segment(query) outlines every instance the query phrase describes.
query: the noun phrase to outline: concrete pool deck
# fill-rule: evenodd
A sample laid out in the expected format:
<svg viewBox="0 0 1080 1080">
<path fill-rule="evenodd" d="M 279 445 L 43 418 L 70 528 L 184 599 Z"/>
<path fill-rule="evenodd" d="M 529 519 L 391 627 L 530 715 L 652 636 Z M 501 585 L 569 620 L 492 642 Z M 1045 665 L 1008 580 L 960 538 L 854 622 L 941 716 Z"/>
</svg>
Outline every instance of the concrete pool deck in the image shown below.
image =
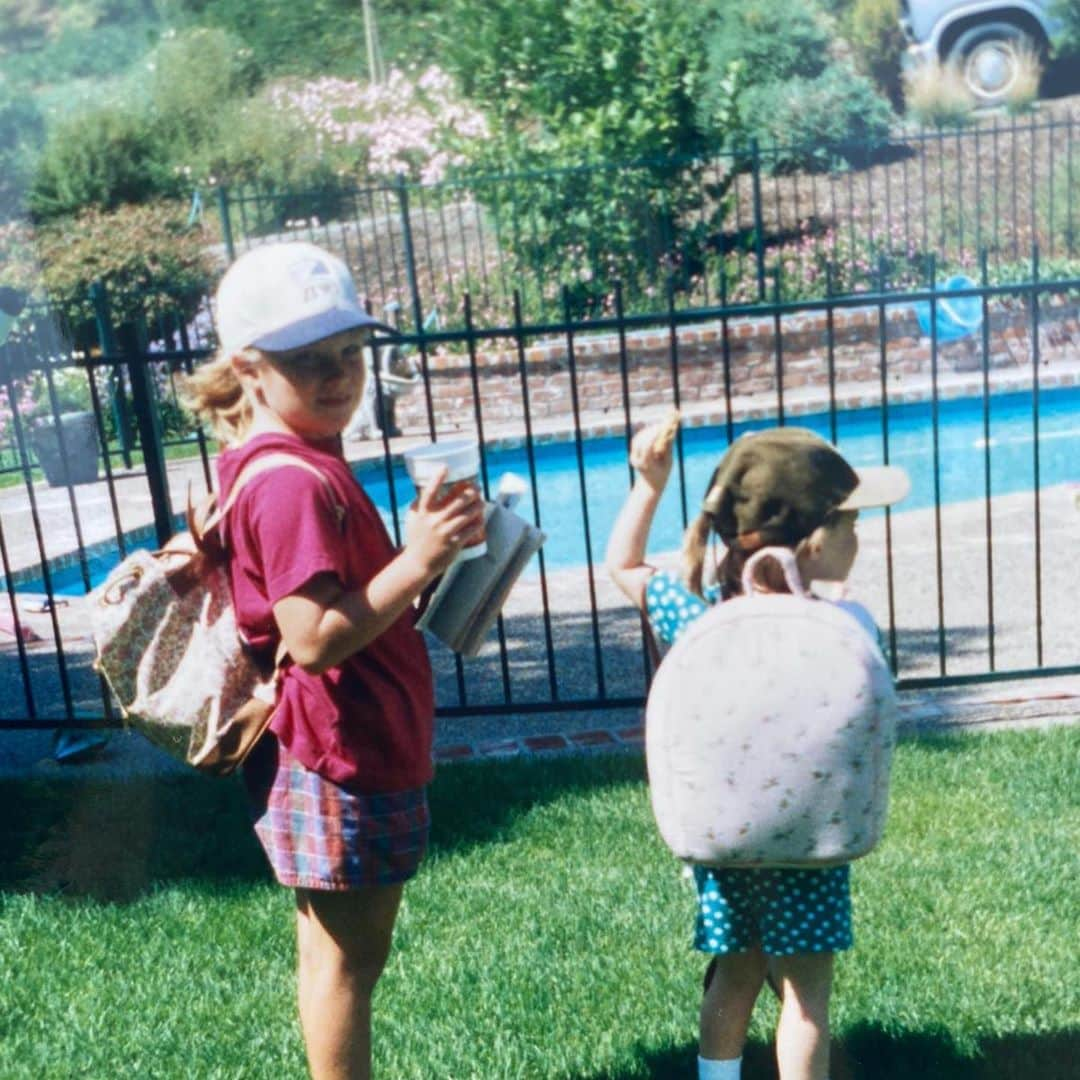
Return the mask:
<svg viewBox="0 0 1080 1080">
<path fill-rule="evenodd" d="M 1080 664 L 1075 558 L 1080 540 L 1080 519 L 1072 486 L 1060 485 L 1040 492 L 1038 538 L 1033 531 L 1035 496 L 1027 492 L 962 503 L 892 514 L 887 532 L 882 514 L 860 523 L 861 552 L 850 587 L 885 627 L 893 614 L 897 632 L 890 642 L 901 679 L 930 679 L 940 674 L 942 652 L 948 676 Z M 458 664 L 442 646 L 431 647 L 440 705 L 483 708 L 484 713 L 439 719 L 438 748 L 443 757 L 531 752 L 530 739 L 545 747 L 633 744 L 641 710 L 590 709 L 589 703 L 602 696 L 626 700 L 641 697 L 645 686 L 640 621 L 597 565 L 591 580 L 586 567 L 548 571 L 546 619 L 540 575 L 526 575 L 514 589 L 505 608 L 501 640 L 490 639 L 477 658 Z M 0 630 L 0 751 L 25 741 L 28 751 L 9 750 L 21 765 L 48 757 L 34 733 L 17 736 L 2 721 L 29 714 L 22 679 L 23 662 L 30 672 L 36 716 L 63 716 L 63 693 L 58 676 L 52 615 L 24 610 L 31 598 L 19 593 L 20 619 L 42 639 L 26 646 L 22 659 L 12 636 Z M 935 718 L 935 724 L 985 708 L 990 726 L 998 709 L 1007 723 L 1060 714 L 1080 715 L 1080 676 L 1047 696 L 1045 677 L 1021 682 L 1005 691 L 995 682 L 951 690 L 904 692 L 906 718 Z M 69 490 L 36 485 L 33 492 L 48 558 L 60 558 L 77 546 L 73 501 L 84 546 L 116 539 L 109 485 L 101 481 Z M 72 701 L 77 712 L 100 714 L 100 687 L 90 668 L 90 644 L 78 597 L 55 613 L 72 677 Z M 23 487 L 0 491 L 0 518 L 9 564 L 16 571 L 41 565 L 29 494 Z M 117 477 L 114 492 L 123 532 L 149 528 L 153 513 L 142 474 Z M 169 483 L 176 512 L 182 510 L 189 480 L 197 495 L 206 488 L 201 461 L 169 462 Z M 583 436 L 622 435 L 622 407 L 579 417 Z M 383 456 L 382 440 L 345 444 L 349 460 L 378 466 Z M 573 437 L 574 427 L 567 417 L 536 424 L 537 442 Z M 553 682 L 561 701 L 583 703 L 572 710 L 516 711 L 515 702 L 548 701 Z M 826 402 L 820 392 L 786 397 L 787 415 L 819 411 Z M 942 377 L 942 397 L 981 391 L 981 377 Z M 690 405 L 683 410 L 688 425 L 724 422 L 723 408 Z M 521 444 L 521 424 L 485 427 L 485 436 L 494 443 Z M 859 385 L 838 394 L 839 406 L 865 405 L 869 389 Z M 666 414 L 668 403 L 633 411 L 636 423 Z M 738 420 L 768 412 L 760 403 L 740 403 Z M 393 438 L 394 454 L 427 437 Z M 657 564 L 674 568 L 678 553 L 657 554 Z M 896 401 L 918 399 L 920 387 L 906 386 Z M 593 558 L 600 562 L 606 537 L 593 538 Z M 886 577 L 886 547 L 892 555 L 892 582 Z M 1061 371 L 1056 385 L 1072 385 L 1072 375 Z M 1016 389 L 1019 375 L 995 389 Z M 992 549 L 985 544 L 988 519 L 992 530 Z M 3 596 L 0 617 L 9 613 Z"/>
</svg>

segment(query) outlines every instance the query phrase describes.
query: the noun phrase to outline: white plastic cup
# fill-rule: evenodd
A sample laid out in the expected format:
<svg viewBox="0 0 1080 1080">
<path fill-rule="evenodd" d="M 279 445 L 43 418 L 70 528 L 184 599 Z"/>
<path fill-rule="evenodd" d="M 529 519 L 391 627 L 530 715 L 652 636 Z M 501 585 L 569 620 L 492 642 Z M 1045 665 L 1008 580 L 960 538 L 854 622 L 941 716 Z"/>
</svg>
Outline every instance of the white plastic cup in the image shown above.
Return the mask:
<svg viewBox="0 0 1080 1080">
<path fill-rule="evenodd" d="M 479 487 L 480 455 L 479 443 L 475 440 L 448 440 L 414 448 L 404 451 L 403 456 L 408 473 L 418 492 L 427 487 L 441 468 L 445 467 L 447 471 L 438 493 L 438 499 L 446 498 L 458 486 L 466 483 Z M 461 550 L 458 560 L 475 559 L 487 553 L 486 539 Z"/>
</svg>

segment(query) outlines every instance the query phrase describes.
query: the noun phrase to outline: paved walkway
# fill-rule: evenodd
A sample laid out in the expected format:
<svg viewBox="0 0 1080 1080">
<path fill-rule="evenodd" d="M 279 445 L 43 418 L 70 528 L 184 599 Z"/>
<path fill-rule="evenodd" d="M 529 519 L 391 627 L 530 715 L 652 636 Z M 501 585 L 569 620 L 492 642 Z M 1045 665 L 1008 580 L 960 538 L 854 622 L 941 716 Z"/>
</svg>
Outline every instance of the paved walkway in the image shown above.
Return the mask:
<svg viewBox="0 0 1080 1080">
<path fill-rule="evenodd" d="M 898 669 L 905 678 L 936 675 L 943 644 L 950 675 L 987 671 L 992 645 L 997 670 L 1078 664 L 1075 559 L 1080 529 L 1073 488 L 1044 489 L 1041 498 L 1041 562 L 1036 573 L 1032 494 L 994 497 L 992 512 L 994 544 L 992 566 L 985 545 L 987 507 L 980 501 L 895 514 L 887 538 L 882 515 L 860 523 L 861 555 L 852 581 L 854 595 L 865 601 L 882 626 L 895 613 Z M 494 640 L 464 668 L 468 702 L 498 705 L 503 701 L 502 670 L 510 671 L 514 701 L 547 700 L 549 678 L 554 670 L 563 701 L 596 698 L 601 674 L 609 697 L 633 698 L 644 691 L 639 619 L 601 572 L 591 584 L 580 567 L 549 573 L 546 584 L 555 654 L 548 663 L 544 655 L 543 599 L 538 576 L 522 578 L 505 608 L 505 656 Z M 148 527 L 153 517 L 143 475 L 118 476 L 113 493 L 103 481 L 73 489 L 0 490 L 0 521 L 10 566 L 30 570 L 41 559 L 31 506 L 36 505 L 42 540 L 50 559 L 71 553 L 81 536 L 84 546 L 115 538 L 114 497 L 123 532 Z M 503 714 L 441 719 L 438 734 L 438 758 L 449 760 L 641 745 L 640 710 L 514 714 L 510 705 Z M 1039 679 L 1014 684 L 990 683 L 964 689 L 903 694 L 902 720 L 906 728 L 972 729 L 1068 722 L 1080 715 L 1080 680 Z M 75 601 L 58 612 L 62 638 L 72 667 L 76 708 L 100 710 L 98 683 L 90 670 L 85 621 Z M 59 701 L 50 615 L 19 613 L 44 639 L 27 649 L 41 715 L 52 716 L 47 702 Z M 0 729 L 0 769 L 53 769 L 47 733 L 17 734 Z M 25 697 L 14 642 L 0 625 L 0 700 L 12 717 Z M 96 768 L 130 771 L 148 767 L 142 739 L 117 733 Z M 181 511 L 190 480 L 196 495 L 206 486 L 201 461 L 170 462 L 169 475 L 175 511 Z M 458 677 L 451 654 L 435 646 L 433 653 L 438 700 L 447 706 L 458 702 Z M 623 413 L 617 406 L 581 415 L 578 422 L 584 435 L 622 434 Z M 377 467 L 383 459 L 382 441 L 348 442 L 348 458 Z M 538 442 L 573 436 L 572 418 L 549 418 L 533 429 Z M 789 415 L 818 410 L 824 405 L 820 390 L 787 395 Z M 942 396 L 979 392 L 979 380 L 969 374 L 942 377 Z M 684 409 L 687 425 L 723 422 L 723 412 L 705 403 Z M 485 429 L 492 442 L 522 442 L 520 424 Z M 590 589 L 595 589 L 602 672 L 597 670 L 597 652 L 589 608 Z M 635 410 L 636 422 L 666 413 L 667 404 Z M 737 416 L 763 415 L 761 404 L 740 402 Z M 894 581 L 885 580 L 885 545 L 893 555 Z M 926 389 L 906 384 L 897 397 L 915 398 Z M 395 453 L 427 436 L 392 440 Z M 992 642 L 988 631 L 990 595 L 994 601 Z M 1037 609 L 1041 616 L 1042 638 L 1035 634 Z M 1076 372 L 1060 372 L 1061 381 L 1075 380 Z"/>
<path fill-rule="evenodd" d="M 643 752 L 642 712 L 636 709 L 578 714 L 486 717 L 482 725 L 475 719 L 437 721 L 435 760 L 439 763 L 493 759 L 542 757 L 591 752 Z M 935 691 L 908 691 L 900 693 L 900 730 L 903 735 L 978 733 L 1052 727 L 1080 722 L 1080 676 L 995 683 Z M 0 777 L 65 778 L 73 780 L 126 779 L 148 775 L 186 774 L 189 770 L 152 747 L 144 738 L 132 732 L 114 732 L 105 747 L 81 763 L 58 764 L 52 756 L 52 733 L 41 731 L 0 731 Z"/>
</svg>

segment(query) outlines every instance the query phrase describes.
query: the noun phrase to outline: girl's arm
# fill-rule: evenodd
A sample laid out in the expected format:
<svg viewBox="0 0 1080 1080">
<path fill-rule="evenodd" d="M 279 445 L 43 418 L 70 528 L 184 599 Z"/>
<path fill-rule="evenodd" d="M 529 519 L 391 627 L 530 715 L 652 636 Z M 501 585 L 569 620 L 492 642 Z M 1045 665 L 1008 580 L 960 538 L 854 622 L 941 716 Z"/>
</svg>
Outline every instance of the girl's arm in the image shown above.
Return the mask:
<svg viewBox="0 0 1080 1080">
<path fill-rule="evenodd" d="M 655 442 L 663 426 L 654 424 L 639 431 L 631 441 L 630 462 L 637 472 L 634 484 L 614 524 L 606 553 L 605 564 L 615 583 L 634 605 L 644 610 L 645 590 L 654 568 L 645 562 L 647 540 L 655 513 L 670 473 L 673 460 L 672 446 L 669 442 L 662 451 L 656 451 Z"/>
<path fill-rule="evenodd" d="M 310 673 L 319 674 L 335 666 L 370 643 L 396 622 L 428 584 L 441 574 L 482 525 L 485 505 L 474 487 L 439 503 L 435 500 L 445 470 L 422 491 L 406 526 L 406 545 L 399 554 L 361 589 L 346 592 L 335 575 L 326 573 L 316 576 L 301 589 L 273 605 L 274 616 L 292 661 Z"/>
</svg>

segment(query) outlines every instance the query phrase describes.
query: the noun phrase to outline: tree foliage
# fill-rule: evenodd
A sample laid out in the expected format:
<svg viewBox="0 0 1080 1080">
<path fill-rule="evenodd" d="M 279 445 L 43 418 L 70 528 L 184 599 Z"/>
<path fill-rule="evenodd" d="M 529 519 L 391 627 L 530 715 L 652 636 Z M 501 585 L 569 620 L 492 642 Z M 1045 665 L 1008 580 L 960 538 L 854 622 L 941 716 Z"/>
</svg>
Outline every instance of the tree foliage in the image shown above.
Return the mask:
<svg viewBox="0 0 1080 1080">
<path fill-rule="evenodd" d="M 695 107 L 703 88 L 704 57 L 700 47 L 700 12 L 678 0 L 627 0 L 614 6 L 604 0 L 450 0 L 437 30 L 443 61 L 469 96 L 489 113 L 491 137 L 476 150 L 472 169 L 521 176 L 514 186 L 498 185 L 507 220 L 501 234 L 512 237 L 516 255 L 532 274 L 570 284 L 577 311 L 596 311 L 609 297 L 616 278 L 630 289 L 653 287 L 699 242 L 703 224 L 699 221 L 691 238 L 684 211 L 689 202 L 700 198 L 700 155 L 706 145 Z M 585 172 L 582 168 L 611 162 L 638 164 Z M 723 132 L 713 129 L 713 147 L 722 142 Z M 490 192 L 481 186 L 478 196 L 491 199 Z"/>
<path fill-rule="evenodd" d="M 0 80 L 0 221 L 9 220 L 20 212 L 36 154 L 44 136 L 44 123 L 39 111 L 33 101 L 24 96 L 10 94 L 4 82 Z"/>
</svg>

